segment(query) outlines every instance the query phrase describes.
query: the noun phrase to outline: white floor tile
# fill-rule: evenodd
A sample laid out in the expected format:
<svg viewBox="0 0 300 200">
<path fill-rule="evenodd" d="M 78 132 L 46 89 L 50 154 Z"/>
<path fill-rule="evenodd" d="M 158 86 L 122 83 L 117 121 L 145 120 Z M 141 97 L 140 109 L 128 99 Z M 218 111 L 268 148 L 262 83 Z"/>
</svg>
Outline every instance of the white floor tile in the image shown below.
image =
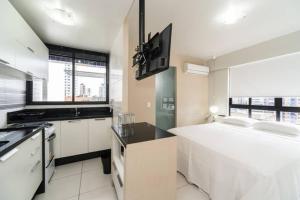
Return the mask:
<svg viewBox="0 0 300 200">
<path fill-rule="evenodd" d="M 186 185 L 188 186 L 181 187 L 181 188 L 177 190 L 177 200 L 209 200 L 209 199 L 205 193 L 200 190 L 196 187 L 192 185 Z"/>
<path fill-rule="evenodd" d="M 96 170 L 102 170 L 102 165 L 101 158 L 94 158 L 96 159 L 92 159 L 84 161 L 83 162 L 83 172 L 91 171 Z"/>
<path fill-rule="evenodd" d="M 74 175 L 54 180 L 53 179 L 46 189 L 46 193 L 37 196 L 37 200 L 66 200 L 78 197 L 79 193 L 80 185 L 81 174 L 77 175 Z"/>
<path fill-rule="evenodd" d="M 177 174 L 177 188 L 180 188 L 184 186 L 188 185 L 188 184 L 185 178 L 182 174 L 178 173 Z"/>
<path fill-rule="evenodd" d="M 100 158 L 79 162 L 61 166 L 56 168 L 56 173 L 53 178 L 47 189 L 46 193 L 37 196 L 34 200 L 117 200 L 116 194 L 114 189 L 111 185 L 111 175 L 107 175 L 103 174 L 102 169 L 102 164 Z M 182 174 L 177 173 L 177 200 L 207 200 L 209 199 L 206 194 L 193 185 L 189 185 L 185 179 Z"/>
<path fill-rule="evenodd" d="M 79 198 L 79 196 L 76 196 L 69 199 L 65 199 L 68 200 L 78 200 Z"/>
<path fill-rule="evenodd" d="M 53 180 L 58 179 L 65 177 L 67 177 L 73 175 L 81 174 L 82 168 L 82 162 L 78 162 L 69 164 L 66 165 L 62 165 L 55 168 L 55 172 L 53 178 L 52 178 Z"/>
<path fill-rule="evenodd" d="M 117 200 L 117 197 L 114 188 L 110 186 L 106 187 L 103 187 L 86 193 L 80 194 L 80 196 L 79 200 Z"/>
<path fill-rule="evenodd" d="M 44 195 L 39 195 L 35 197 L 34 200 L 49 200 L 53 198 L 46 197 L 45 195 Z M 61 200 L 79 200 L 79 196 L 76 195 L 76 196 L 70 198 L 64 199 Z"/>
<path fill-rule="evenodd" d="M 82 176 L 81 183 L 80 193 L 83 193 L 97 189 L 102 187 L 111 185 L 111 175 L 106 175 L 102 173 L 102 171 L 98 169 L 93 171 L 83 172 Z"/>
</svg>

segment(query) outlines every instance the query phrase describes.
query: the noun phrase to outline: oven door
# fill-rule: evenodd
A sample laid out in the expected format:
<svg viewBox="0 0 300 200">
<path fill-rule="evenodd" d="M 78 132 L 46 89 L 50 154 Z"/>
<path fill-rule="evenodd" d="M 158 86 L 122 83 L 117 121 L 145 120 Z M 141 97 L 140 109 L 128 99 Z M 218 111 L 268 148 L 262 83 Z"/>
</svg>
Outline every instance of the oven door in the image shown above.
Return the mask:
<svg viewBox="0 0 300 200">
<path fill-rule="evenodd" d="M 51 162 L 54 158 L 54 139 L 56 138 L 56 134 L 54 133 L 50 135 L 48 139 L 47 137 L 46 144 L 47 142 L 46 146 L 48 146 L 48 152 L 47 150 L 48 155 L 46 159 L 47 160 L 49 161 L 46 164 L 46 169 L 47 167 Z"/>
<path fill-rule="evenodd" d="M 51 179 L 54 174 L 55 168 L 55 159 L 52 159 L 48 166 L 46 167 L 45 174 L 45 184 L 48 185 L 50 183 Z"/>
<path fill-rule="evenodd" d="M 55 158 L 54 151 L 54 142 L 57 134 L 53 133 L 47 138 L 46 137 L 45 144 L 45 166 L 46 170 L 45 171 L 46 179 L 46 183 L 49 183 L 54 172 L 55 166 L 55 161 L 54 163 Z"/>
</svg>

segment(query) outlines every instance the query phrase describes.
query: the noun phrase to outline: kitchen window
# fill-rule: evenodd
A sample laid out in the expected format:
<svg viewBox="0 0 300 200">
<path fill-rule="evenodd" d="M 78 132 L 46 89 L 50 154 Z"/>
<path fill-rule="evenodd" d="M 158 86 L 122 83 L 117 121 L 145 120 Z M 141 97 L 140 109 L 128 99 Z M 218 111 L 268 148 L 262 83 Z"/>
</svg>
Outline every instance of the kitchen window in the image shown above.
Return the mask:
<svg viewBox="0 0 300 200">
<path fill-rule="evenodd" d="M 49 49 L 49 62 L 48 81 L 38 79 L 34 79 L 31 81 L 27 81 L 27 90 L 26 101 L 28 105 L 71 104 L 103 104 L 108 103 L 109 96 L 108 91 L 109 86 L 108 84 L 109 70 L 108 66 L 109 60 L 109 55 L 107 54 L 69 48 L 51 45 L 47 45 Z"/>
<path fill-rule="evenodd" d="M 245 97 L 233 97 L 229 99 L 229 115 L 234 116 L 250 117 L 258 120 L 269 121 L 279 121 L 288 122 L 300 125 L 300 97 L 281 97 L 283 98 L 275 97 L 251 97 L 247 99 L 247 101 Z"/>
</svg>

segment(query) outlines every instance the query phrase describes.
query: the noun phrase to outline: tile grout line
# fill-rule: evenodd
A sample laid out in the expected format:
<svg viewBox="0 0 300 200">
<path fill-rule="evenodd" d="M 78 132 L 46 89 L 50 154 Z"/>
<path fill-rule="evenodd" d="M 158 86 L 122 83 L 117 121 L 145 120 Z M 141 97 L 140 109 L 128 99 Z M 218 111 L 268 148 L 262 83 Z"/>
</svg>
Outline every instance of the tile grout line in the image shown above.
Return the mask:
<svg viewBox="0 0 300 200">
<path fill-rule="evenodd" d="M 81 174 L 79 187 L 78 200 L 80 199 L 80 193 L 82 180 L 83 170 L 83 162 L 82 160 Z"/>
</svg>

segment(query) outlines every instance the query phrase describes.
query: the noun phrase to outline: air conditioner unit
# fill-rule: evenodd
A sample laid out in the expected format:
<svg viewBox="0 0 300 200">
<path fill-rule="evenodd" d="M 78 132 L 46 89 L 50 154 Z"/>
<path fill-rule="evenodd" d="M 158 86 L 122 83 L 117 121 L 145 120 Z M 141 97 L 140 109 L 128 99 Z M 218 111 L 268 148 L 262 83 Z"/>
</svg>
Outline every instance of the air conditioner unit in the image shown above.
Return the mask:
<svg viewBox="0 0 300 200">
<path fill-rule="evenodd" d="M 202 75 L 206 75 L 206 77 L 209 73 L 209 67 L 206 66 L 193 64 L 189 63 L 185 63 L 183 69 L 184 72 L 187 73 L 197 74 Z"/>
</svg>

